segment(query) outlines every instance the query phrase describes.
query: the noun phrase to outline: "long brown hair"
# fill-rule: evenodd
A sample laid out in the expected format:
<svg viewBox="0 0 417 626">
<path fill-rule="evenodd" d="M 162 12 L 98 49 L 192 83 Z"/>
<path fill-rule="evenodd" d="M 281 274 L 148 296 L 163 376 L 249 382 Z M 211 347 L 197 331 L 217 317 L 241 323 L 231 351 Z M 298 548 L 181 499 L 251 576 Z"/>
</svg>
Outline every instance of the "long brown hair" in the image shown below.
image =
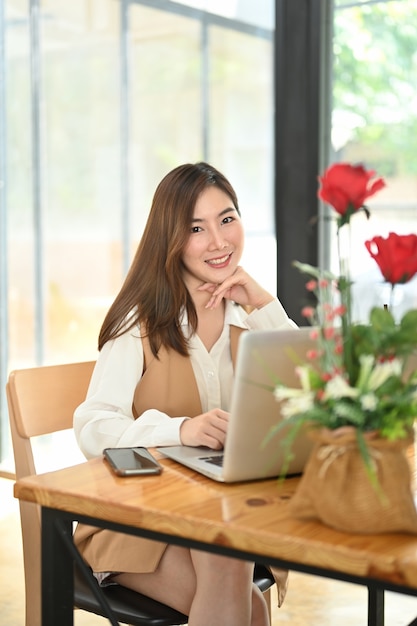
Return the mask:
<svg viewBox="0 0 417 626">
<path fill-rule="evenodd" d="M 99 351 L 109 341 L 129 331 L 140 322 L 142 333 L 144 328 L 148 337 L 153 354 L 156 355 L 162 345 L 175 350 L 184 355 L 188 354 L 187 340 L 182 333 L 180 322 L 182 311 L 186 311 L 191 328 L 195 332 L 197 325 L 197 314 L 193 303 L 182 277 L 182 254 L 188 240 L 195 206 L 199 196 L 206 187 L 212 185 L 217 187 L 229 196 L 239 214 L 238 202 L 234 189 L 224 175 L 207 163 L 201 162 L 194 164 L 184 164 L 169 172 L 162 180 L 156 189 L 147 222 L 133 261 L 120 291 L 105 317 L 99 336 Z"/>
</svg>

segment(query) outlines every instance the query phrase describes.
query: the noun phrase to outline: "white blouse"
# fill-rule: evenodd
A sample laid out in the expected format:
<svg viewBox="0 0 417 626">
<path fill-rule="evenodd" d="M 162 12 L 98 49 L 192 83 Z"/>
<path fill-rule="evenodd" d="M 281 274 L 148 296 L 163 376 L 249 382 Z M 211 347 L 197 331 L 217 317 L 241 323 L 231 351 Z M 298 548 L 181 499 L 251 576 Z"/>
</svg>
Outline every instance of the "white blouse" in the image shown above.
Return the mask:
<svg viewBox="0 0 417 626">
<path fill-rule="evenodd" d="M 99 354 L 85 401 L 76 410 L 74 416 L 74 431 L 79 446 L 87 458 L 100 456 L 105 447 L 143 446 L 147 447 L 177 445 L 181 444 L 179 432 L 181 424 L 187 416 L 173 418 L 155 409 L 148 409 L 135 421 L 132 411 L 132 403 L 135 390 L 143 370 L 143 350 L 138 328 L 134 328 L 117 338 L 106 343 Z M 233 369 L 230 351 L 229 325 L 250 329 L 275 329 L 296 327 L 295 323 L 289 319 L 280 302 L 276 299 L 266 306 L 247 315 L 242 309 L 227 301 L 224 327 L 221 335 L 209 353 L 197 335 L 190 337 L 190 357 L 198 388 L 203 412 L 219 407 L 229 411 L 233 381 Z M 185 318 L 182 323 L 185 336 L 190 332 Z"/>
</svg>

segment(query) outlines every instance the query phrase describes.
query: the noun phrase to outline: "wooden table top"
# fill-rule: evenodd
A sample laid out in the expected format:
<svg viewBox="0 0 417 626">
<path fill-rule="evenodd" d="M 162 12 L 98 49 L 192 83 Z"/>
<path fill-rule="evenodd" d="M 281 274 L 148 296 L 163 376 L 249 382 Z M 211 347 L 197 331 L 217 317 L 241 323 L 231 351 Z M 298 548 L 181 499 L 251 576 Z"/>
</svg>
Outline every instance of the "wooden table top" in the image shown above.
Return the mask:
<svg viewBox="0 0 417 626">
<path fill-rule="evenodd" d="M 14 491 L 17 498 L 60 510 L 213 544 L 229 547 L 260 556 L 274 557 L 295 563 L 332 570 L 351 576 L 368 577 L 417 589 L 417 536 L 401 534 L 361 535 L 348 534 L 336 531 L 319 523 L 298 521 L 288 514 L 288 500 L 294 492 L 299 478 L 290 478 L 278 484 L 277 479 L 224 485 L 203 477 L 165 458 L 161 460 L 165 470 L 158 476 L 121 478 L 113 474 L 104 460 L 100 458 L 70 468 L 17 480 Z"/>
</svg>

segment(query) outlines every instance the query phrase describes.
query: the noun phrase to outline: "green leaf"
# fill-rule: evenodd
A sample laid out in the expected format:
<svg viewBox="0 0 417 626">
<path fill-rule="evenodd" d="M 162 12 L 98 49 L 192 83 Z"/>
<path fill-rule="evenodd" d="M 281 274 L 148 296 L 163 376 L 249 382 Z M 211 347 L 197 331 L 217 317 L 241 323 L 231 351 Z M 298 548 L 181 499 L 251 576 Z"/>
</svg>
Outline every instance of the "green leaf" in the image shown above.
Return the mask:
<svg viewBox="0 0 417 626">
<path fill-rule="evenodd" d="M 340 400 L 335 402 L 333 410 L 338 419 L 344 420 L 347 424 L 351 424 L 355 426 L 362 427 L 364 424 L 364 412 L 362 408 L 348 400 Z"/>
<path fill-rule="evenodd" d="M 409 328 L 415 330 L 417 334 L 417 309 L 412 309 L 414 310 L 407 311 L 402 318 L 400 323 L 403 328 Z"/>
<path fill-rule="evenodd" d="M 389 329 L 395 328 L 395 320 L 393 316 L 389 310 L 382 308 L 378 307 L 374 307 L 371 311 L 370 316 L 370 323 L 374 330 L 378 332 L 385 332 Z"/>
</svg>

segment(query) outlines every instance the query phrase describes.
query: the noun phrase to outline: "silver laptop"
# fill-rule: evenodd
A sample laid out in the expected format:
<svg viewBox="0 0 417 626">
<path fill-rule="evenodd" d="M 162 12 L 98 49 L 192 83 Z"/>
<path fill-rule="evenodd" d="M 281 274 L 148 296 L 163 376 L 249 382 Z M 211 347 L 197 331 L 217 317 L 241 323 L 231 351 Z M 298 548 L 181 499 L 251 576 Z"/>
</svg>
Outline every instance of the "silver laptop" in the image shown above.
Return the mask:
<svg viewBox="0 0 417 626">
<path fill-rule="evenodd" d="M 314 344 L 310 338 L 311 328 L 296 329 L 265 331 L 255 330 L 243 333 L 240 339 L 227 435 L 224 450 L 216 451 L 203 447 L 175 446 L 157 448 L 166 456 L 215 480 L 223 482 L 233 482 L 260 479 L 277 476 L 283 471 L 285 456 L 284 448 L 280 443 L 285 436 L 285 428 L 266 442 L 272 427 L 281 419 L 279 403 L 275 399 L 271 390 L 278 380 L 288 386 L 299 387 L 299 382 L 295 372 L 295 366 L 305 362 L 307 350 Z M 292 445 L 293 457 L 287 470 L 287 475 L 302 473 L 312 447 L 312 441 L 307 437 L 305 432 L 301 432 Z"/>
</svg>

